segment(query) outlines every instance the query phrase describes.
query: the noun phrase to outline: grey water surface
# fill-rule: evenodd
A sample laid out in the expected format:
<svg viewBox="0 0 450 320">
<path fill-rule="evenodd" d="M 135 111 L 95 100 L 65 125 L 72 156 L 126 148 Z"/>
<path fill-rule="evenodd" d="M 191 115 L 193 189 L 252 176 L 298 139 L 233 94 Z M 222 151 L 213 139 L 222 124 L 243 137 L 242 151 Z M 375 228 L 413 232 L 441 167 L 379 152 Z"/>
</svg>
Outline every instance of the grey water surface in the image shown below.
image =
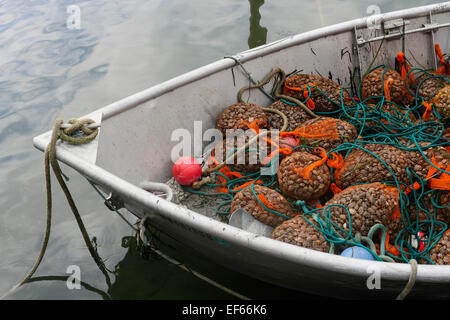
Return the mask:
<svg viewBox="0 0 450 320">
<path fill-rule="evenodd" d="M 57 118 L 68 119 L 86 114 L 115 101 L 226 56 L 298 33 L 375 13 L 372 8 L 379 8 L 381 13 L 440 2 L 420 0 L 225 0 L 0 0 L 0 297 L 20 281 L 30 269 L 39 252 L 44 233 L 46 208 L 43 154 L 32 147 L 32 138 L 50 129 Z M 105 207 L 102 200 L 85 179 L 69 168 L 62 166 L 64 173 L 70 177 L 68 184 L 91 238 L 95 238 L 98 251 L 110 273 L 110 286 L 91 257 L 63 194 L 53 179 L 53 218 L 51 235 L 46 254 L 32 281 L 12 292 L 5 299 L 228 299 L 235 298 L 158 257 L 142 257 L 136 248 L 133 231 L 116 215 Z M 232 272 L 184 252 L 198 269 L 231 288 L 252 298 L 285 299 L 314 297 L 277 288 Z M 72 266 L 78 266 L 83 287 L 69 290 L 66 281 Z M 125 212 L 127 218 L 134 222 L 134 217 Z"/>
</svg>

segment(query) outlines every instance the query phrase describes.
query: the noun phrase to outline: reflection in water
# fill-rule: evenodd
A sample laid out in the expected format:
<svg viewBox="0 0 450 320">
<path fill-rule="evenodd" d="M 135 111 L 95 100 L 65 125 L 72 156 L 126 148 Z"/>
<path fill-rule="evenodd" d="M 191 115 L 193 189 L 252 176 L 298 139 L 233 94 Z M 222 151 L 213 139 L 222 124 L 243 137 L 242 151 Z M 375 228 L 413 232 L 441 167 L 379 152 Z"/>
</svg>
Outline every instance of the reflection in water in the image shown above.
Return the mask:
<svg viewBox="0 0 450 320">
<path fill-rule="evenodd" d="M 135 237 L 129 236 L 122 238 L 122 247 L 129 249 L 123 259 L 115 267 L 114 273 L 115 275 L 115 281 L 108 290 L 109 295 L 114 299 L 131 299 L 154 298 L 159 291 L 167 285 L 170 276 L 172 272 L 168 269 L 166 264 L 161 261 L 151 257 L 147 257 L 151 261 L 151 265 L 145 262 L 149 260 L 143 259 L 141 248 L 139 248 Z"/>
<path fill-rule="evenodd" d="M 115 266 L 114 270 L 107 270 L 109 274 L 113 275 L 115 280 L 112 284 L 109 280 L 109 275 L 105 275 L 106 285 L 106 291 L 92 285 L 86 282 L 80 281 L 80 285 L 86 290 L 98 294 L 99 297 L 105 300 L 118 299 L 133 299 L 152 298 L 167 284 L 169 275 L 171 277 L 171 272 L 164 263 L 148 256 L 144 261 L 142 249 L 138 245 L 135 236 L 127 236 L 122 238 L 122 247 L 129 249 L 122 260 Z M 51 276 L 39 276 L 33 277 L 26 282 L 29 283 L 47 281 L 60 281 L 67 282 L 70 276 L 50 275 Z M 144 262 L 149 260 L 153 263 L 150 265 Z"/>
<path fill-rule="evenodd" d="M 37 277 L 29 278 L 28 283 L 44 281 L 64 281 L 66 282 L 69 278 L 69 276 L 41 276 Z M 85 289 L 92 292 L 99 294 L 104 300 L 111 300 L 111 297 L 105 292 L 89 284 L 82 281 L 80 281 L 80 285 Z"/>
<path fill-rule="evenodd" d="M 86 281 L 79 281 L 83 290 L 72 290 L 70 297 L 78 299 L 79 295 L 95 299 L 99 298 L 104 300 L 137 299 L 190 299 L 194 298 L 209 299 L 213 297 L 221 299 L 234 299 L 230 295 L 202 281 L 198 283 L 198 279 L 176 266 L 169 263 L 152 251 L 137 243 L 136 235 L 123 237 L 121 247 L 128 249 L 122 260 L 114 265 L 113 270 L 107 270 L 112 279 L 111 283 L 91 280 L 95 285 Z M 53 293 L 50 298 L 67 291 L 65 282 L 74 280 L 65 275 L 50 275 L 48 276 L 36 276 L 30 279 L 27 283 L 50 282 Z M 22 298 L 27 294 L 23 291 L 13 296 L 8 296 L 13 299 Z M 27 291 L 37 291 L 36 287 L 32 288 Z M 193 285 L 200 291 L 192 290 Z"/>
<path fill-rule="evenodd" d="M 260 22 L 261 16 L 259 12 L 259 8 L 264 4 L 264 0 L 249 0 L 250 6 L 250 10 L 251 14 L 250 17 L 250 34 L 248 40 L 248 44 L 250 49 L 256 47 L 266 44 L 267 38 L 267 28 L 260 26 Z"/>
</svg>

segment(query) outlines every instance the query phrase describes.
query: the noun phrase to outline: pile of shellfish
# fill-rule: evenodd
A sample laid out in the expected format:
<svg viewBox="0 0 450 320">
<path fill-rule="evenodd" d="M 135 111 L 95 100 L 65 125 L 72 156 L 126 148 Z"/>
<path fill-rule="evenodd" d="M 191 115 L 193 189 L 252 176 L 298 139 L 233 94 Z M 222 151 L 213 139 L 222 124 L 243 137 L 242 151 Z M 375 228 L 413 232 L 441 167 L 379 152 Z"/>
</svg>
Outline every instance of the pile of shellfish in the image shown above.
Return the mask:
<svg viewBox="0 0 450 320">
<path fill-rule="evenodd" d="M 395 239 L 409 227 L 408 223 L 430 220 L 430 212 L 434 220 L 440 223 L 435 229 L 443 234 L 429 252 L 429 260 L 420 263 L 450 264 L 450 251 L 449 230 L 445 231 L 450 222 L 450 192 L 448 186 L 450 163 L 450 132 L 445 120 L 450 115 L 450 90 L 448 73 L 436 78 L 428 73 L 417 77 L 413 83 L 404 79 L 398 71 L 386 68 L 377 68 L 363 77 L 360 89 L 360 99 L 354 98 L 335 81 L 318 75 L 300 74 L 290 77 L 283 83 L 283 95 L 304 101 L 302 107 L 278 97 L 271 105 L 262 107 L 251 102 L 239 102 L 226 107 L 218 117 L 216 127 L 223 135 L 223 141 L 216 147 L 214 157 L 220 155 L 229 169 L 242 175 L 256 174 L 276 155 L 279 161 L 275 171 L 276 179 L 270 184 L 264 184 L 262 179 L 257 178 L 237 191 L 232 197 L 230 213 L 242 208 L 259 221 L 274 228 L 270 238 L 291 244 L 329 253 L 331 245 L 322 232 L 316 220 L 306 218 L 299 202 L 313 210 L 317 216 L 322 218 L 331 217 L 336 228 L 353 237 L 357 235 L 367 235 L 374 225 L 381 224 L 386 228 L 387 244 L 377 244 L 377 251 L 385 245 L 393 256 L 398 248 Z M 400 107 L 400 114 L 412 114 L 405 111 L 423 101 L 423 107 L 415 109 L 426 114 L 426 103 L 432 105 L 433 112 L 428 112 L 427 119 L 414 116 L 409 118 L 411 127 L 432 121 L 437 122 L 443 129 L 441 136 L 430 148 L 425 141 L 419 141 L 420 148 L 400 136 L 399 141 L 405 140 L 405 145 L 383 143 L 364 135 L 362 128 L 384 123 L 382 119 L 354 120 L 339 116 L 346 105 L 357 105 L 362 99 L 365 104 L 380 108 L 380 101 L 392 101 L 391 108 Z M 258 140 L 251 148 L 248 144 L 263 130 L 268 131 L 268 137 Z M 421 193 L 424 205 L 419 205 L 412 200 L 417 192 Z M 247 143 L 247 150 L 241 153 L 239 162 L 237 152 L 243 143 Z M 305 110 L 305 106 L 314 110 L 315 117 Z M 239 140 L 243 131 L 253 133 Z M 279 112 L 268 112 L 267 108 Z M 412 181 L 423 181 L 417 185 Z"/>
</svg>

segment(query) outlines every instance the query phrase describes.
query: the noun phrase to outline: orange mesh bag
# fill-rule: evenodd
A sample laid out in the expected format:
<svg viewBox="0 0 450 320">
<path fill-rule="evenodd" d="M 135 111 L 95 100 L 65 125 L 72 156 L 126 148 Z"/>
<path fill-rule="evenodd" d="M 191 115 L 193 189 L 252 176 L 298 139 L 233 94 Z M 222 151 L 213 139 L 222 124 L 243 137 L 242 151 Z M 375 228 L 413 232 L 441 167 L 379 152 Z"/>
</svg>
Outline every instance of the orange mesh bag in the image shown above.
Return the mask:
<svg viewBox="0 0 450 320">
<path fill-rule="evenodd" d="M 401 76 L 396 70 L 388 69 L 384 75 L 383 80 L 384 84 L 390 83 L 388 87 L 390 101 L 392 101 L 398 104 L 407 104 L 411 103 L 411 99 L 405 90 L 404 82 Z M 385 89 L 382 85 L 381 79 L 382 75 L 385 70 L 384 68 L 378 68 L 373 71 L 366 76 L 363 81 L 361 93 L 364 100 L 373 97 L 383 96 Z M 376 103 L 375 99 L 371 99 L 366 102 L 369 103 Z"/>
<path fill-rule="evenodd" d="M 291 136 L 298 137 L 305 142 L 307 139 L 328 140 L 334 140 L 339 139 L 339 133 L 336 119 L 330 118 L 318 118 L 313 121 L 307 125 L 303 125 L 290 132 L 281 132 L 280 135 L 282 137 L 287 136 Z M 324 119 L 326 120 L 324 123 Z"/>
<path fill-rule="evenodd" d="M 310 201 L 319 199 L 322 196 L 328 191 L 331 180 L 330 172 L 326 164 L 328 157 L 324 149 L 318 151 L 319 156 L 311 154 L 307 152 L 295 152 L 283 159 L 278 170 L 278 182 L 284 194 L 293 199 L 300 200 Z"/>
<path fill-rule="evenodd" d="M 248 129 L 248 123 L 256 123 L 260 129 L 268 129 L 268 121 L 267 117 L 262 108 L 255 104 L 243 102 L 239 102 L 228 107 L 221 113 L 217 121 L 216 128 L 220 131 L 225 135 L 227 130 Z"/>
<path fill-rule="evenodd" d="M 245 173 L 257 172 L 262 167 L 266 165 L 265 160 L 270 153 L 274 150 L 274 146 L 269 142 L 271 137 L 265 139 L 264 136 L 256 137 L 256 132 L 249 130 L 245 132 L 234 136 L 229 136 L 220 143 L 217 144 L 214 149 L 215 156 L 219 163 L 225 163 L 234 170 Z M 246 150 L 235 153 L 239 150 L 245 147 L 247 143 L 250 143 Z"/>
<path fill-rule="evenodd" d="M 339 188 L 344 189 L 352 185 L 360 183 L 368 183 L 389 181 L 393 181 L 394 179 L 391 173 L 383 163 L 371 154 L 372 153 L 387 164 L 398 180 L 408 185 L 410 181 L 406 168 L 408 167 L 412 168 L 422 180 L 426 177 L 430 165 L 420 152 L 403 150 L 390 145 L 374 144 L 367 144 L 362 147 L 371 152 L 371 153 L 365 151 L 361 149 L 356 148 L 346 157 L 342 168 L 336 171 L 335 178 L 336 184 Z M 433 155 L 433 151 L 429 149 L 424 151 L 424 153 L 430 161 Z"/>
<path fill-rule="evenodd" d="M 432 72 L 432 75 L 426 73 L 420 76 L 415 83 L 415 86 L 411 86 L 415 91 L 420 83 L 420 87 L 418 93 L 425 101 L 431 103 L 433 99 L 438 93 L 442 89 L 445 87 L 447 82 L 441 78 L 432 78 L 433 74 L 440 76 L 450 75 L 449 70 L 449 63 L 446 62 L 442 53 L 440 46 L 437 43 L 435 46 L 436 53 L 443 67 L 438 68 L 436 71 Z"/>
<path fill-rule="evenodd" d="M 408 209 L 411 221 L 416 221 L 417 214 L 419 214 L 419 221 L 423 221 L 429 219 L 427 215 L 421 206 L 426 205 L 425 206 L 429 214 L 434 214 L 434 205 L 432 201 L 432 196 L 429 192 L 424 196 L 422 205 L 418 206 L 414 203 L 411 204 Z M 445 207 L 450 205 L 450 191 L 445 190 L 435 195 L 434 201 L 441 207 Z M 436 208 L 436 220 L 438 221 L 447 223 L 447 225 L 450 225 L 450 212 L 449 207 L 445 208 Z"/>
<path fill-rule="evenodd" d="M 383 224 L 386 228 L 389 234 L 393 234 L 398 232 L 403 228 L 401 220 L 391 218 L 399 214 L 399 192 L 396 188 L 392 188 L 380 183 L 367 184 L 359 185 L 350 187 L 337 194 L 325 204 L 322 212 L 324 219 L 330 217 L 327 215 L 331 214 L 331 220 L 343 229 L 349 232 L 349 219 L 348 214 L 343 207 L 333 205 L 340 205 L 344 206 L 348 209 L 350 216 L 353 236 L 358 232 L 362 235 L 367 235 L 371 227 L 379 223 Z"/>
<path fill-rule="evenodd" d="M 427 214 L 434 214 L 436 208 L 436 220 L 450 224 L 450 211 L 448 207 L 450 203 L 450 176 L 447 174 L 438 170 L 432 166 L 429 166 L 425 180 L 427 181 L 426 190 L 433 189 L 440 191 L 433 194 L 427 192 L 422 198 L 422 202 L 420 206 L 413 202 L 408 209 L 411 221 L 415 221 L 417 218 L 417 213 L 419 216 L 419 220 L 428 220 Z M 434 149 L 431 161 L 434 165 L 440 169 L 450 172 L 450 153 L 444 148 L 440 147 Z M 421 188 L 420 184 L 416 183 L 407 187 L 404 191 L 407 194 L 411 193 L 414 188 L 416 190 Z M 435 208 L 433 201 L 439 206 Z M 422 206 L 425 206 L 426 212 L 424 211 Z"/>
<path fill-rule="evenodd" d="M 340 108 L 341 100 L 341 92 L 342 88 L 339 84 L 328 78 L 316 75 L 305 74 L 301 74 L 288 78 L 285 82 L 283 94 L 293 97 L 304 102 L 309 95 L 308 87 L 311 87 L 311 96 L 307 104 L 309 108 L 317 112 L 329 112 L 337 110 Z M 345 92 L 344 93 L 345 104 L 351 103 L 349 95 Z M 313 86 L 319 88 L 323 93 L 323 94 L 313 88 Z M 338 105 L 334 104 L 330 100 L 335 101 Z"/>
<path fill-rule="evenodd" d="M 287 117 L 288 121 L 288 125 L 286 131 L 293 131 L 307 120 L 312 119 L 310 115 L 306 113 L 306 111 L 299 107 L 285 103 L 281 100 L 277 100 L 272 104 L 268 107 L 280 111 Z M 269 123 L 269 128 L 274 129 L 281 130 L 283 125 L 283 120 L 281 116 L 275 113 L 269 113 L 268 111 L 267 115 Z"/>
<path fill-rule="evenodd" d="M 447 230 L 436 245 L 431 249 L 430 254 L 430 259 L 434 262 L 439 265 L 450 265 L 450 230 Z"/>
<path fill-rule="evenodd" d="M 282 223 L 285 219 L 265 209 L 258 201 L 252 191 L 251 186 L 238 192 L 234 197 L 231 204 L 231 212 L 241 208 L 245 209 L 249 213 L 256 219 L 265 224 L 274 227 Z M 268 208 L 289 217 L 293 217 L 297 215 L 292 210 L 289 202 L 280 194 L 274 190 L 264 186 L 254 185 L 254 190 L 259 200 Z"/>
<path fill-rule="evenodd" d="M 434 98 L 433 101 L 435 107 L 437 112 L 444 118 L 446 118 L 450 117 L 450 86 L 445 86 L 447 87 L 442 88 Z"/>
<path fill-rule="evenodd" d="M 329 252 L 330 246 L 323 236 L 322 233 L 313 226 L 300 215 L 284 222 L 274 229 L 270 237 L 273 239 L 299 246 L 323 252 Z M 312 217 L 308 219 L 313 223 Z"/>
<path fill-rule="evenodd" d="M 349 123 L 338 119 L 326 117 L 321 117 L 312 119 L 305 122 L 295 131 L 309 133 L 311 134 L 309 135 L 300 136 L 301 144 L 316 147 L 321 147 L 328 151 L 330 151 L 343 143 L 353 143 L 357 137 L 357 131 L 356 127 Z M 331 134 L 322 136 L 323 137 L 318 136 L 319 133 L 324 133 L 328 132 Z"/>
<path fill-rule="evenodd" d="M 433 99 L 441 89 L 445 87 L 445 82 L 443 79 L 439 78 L 431 78 L 431 76 L 427 74 L 424 74 L 418 78 L 417 81 L 417 85 L 421 84 L 418 92 L 419 96 L 423 97 L 424 101 L 427 102 L 432 102 Z M 416 89 L 417 88 L 414 88 L 414 93 Z"/>
</svg>

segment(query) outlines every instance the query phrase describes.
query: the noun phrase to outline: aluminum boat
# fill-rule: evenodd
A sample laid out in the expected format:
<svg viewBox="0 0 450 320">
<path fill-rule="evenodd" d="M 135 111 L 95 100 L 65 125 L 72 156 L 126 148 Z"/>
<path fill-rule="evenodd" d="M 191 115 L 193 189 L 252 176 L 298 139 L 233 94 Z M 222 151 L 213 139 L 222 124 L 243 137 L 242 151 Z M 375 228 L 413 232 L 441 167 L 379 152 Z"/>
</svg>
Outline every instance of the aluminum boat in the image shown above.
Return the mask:
<svg viewBox="0 0 450 320">
<path fill-rule="evenodd" d="M 354 71 L 365 72 L 375 56 L 381 41 L 384 41 L 373 65 L 384 64 L 394 69 L 394 58 L 405 45 L 407 56 L 416 64 L 429 69 L 438 69 L 438 63 L 433 46 L 438 43 L 444 52 L 450 52 L 450 2 L 420 7 L 357 19 L 292 36 L 214 62 L 118 101 L 79 118 L 89 118 L 101 124 L 98 137 L 90 143 L 78 146 L 62 143 L 57 146 L 57 159 L 71 167 L 113 197 L 138 218 L 148 216 L 150 224 L 214 262 L 241 273 L 278 286 L 323 296 L 342 298 L 394 298 L 403 290 L 411 274 L 411 265 L 406 263 L 391 263 L 356 259 L 316 251 L 274 240 L 260 234 L 234 227 L 210 214 L 180 205 L 153 192 L 172 177 L 171 151 L 178 141 L 173 141 L 172 132 L 181 128 L 193 133 L 200 122 L 202 131 L 215 127 L 217 118 L 224 108 L 236 102 L 236 92 L 250 83 L 240 64 L 256 79 L 262 79 L 275 67 L 287 71 L 300 70 L 304 73 L 312 73 L 330 76 L 344 87 L 350 87 L 355 79 Z M 414 286 L 409 296 L 415 298 L 450 298 L 450 266 L 419 264 Z M 258 90 L 252 90 L 249 101 L 267 107 L 272 101 Z M 43 151 L 49 143 L 51 131 L 33 138 L 34 146 Z M 369 288 L 367 282 L 374 270 L 379 273 L 381 288 Z"/>
</svg>

